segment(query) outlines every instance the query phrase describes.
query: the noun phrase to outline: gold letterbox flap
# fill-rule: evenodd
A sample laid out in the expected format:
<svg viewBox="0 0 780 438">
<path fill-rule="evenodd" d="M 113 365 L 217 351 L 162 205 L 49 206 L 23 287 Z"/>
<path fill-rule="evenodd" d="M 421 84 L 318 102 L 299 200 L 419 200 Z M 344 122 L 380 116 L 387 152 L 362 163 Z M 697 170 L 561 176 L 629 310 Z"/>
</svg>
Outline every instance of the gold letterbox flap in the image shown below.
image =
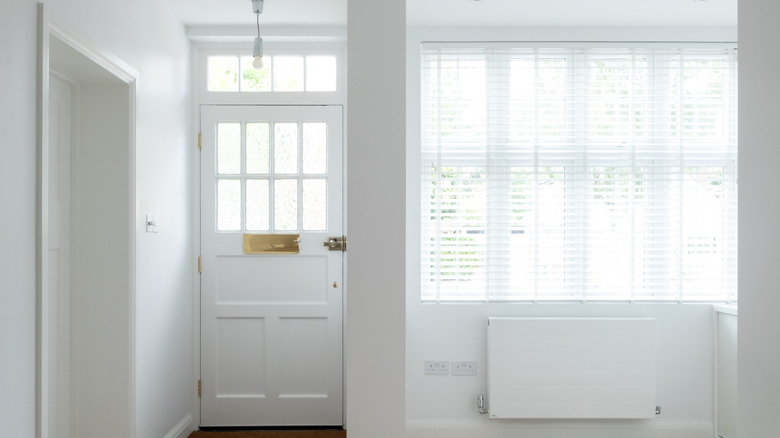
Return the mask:
<svg viewBox="0 0 780 438">
<path fill-rule="evenodd" d="M 245 254 L 298 254 L 299 250 L 300 234 L 243 234 L 243 248 Z"/>
</svg>

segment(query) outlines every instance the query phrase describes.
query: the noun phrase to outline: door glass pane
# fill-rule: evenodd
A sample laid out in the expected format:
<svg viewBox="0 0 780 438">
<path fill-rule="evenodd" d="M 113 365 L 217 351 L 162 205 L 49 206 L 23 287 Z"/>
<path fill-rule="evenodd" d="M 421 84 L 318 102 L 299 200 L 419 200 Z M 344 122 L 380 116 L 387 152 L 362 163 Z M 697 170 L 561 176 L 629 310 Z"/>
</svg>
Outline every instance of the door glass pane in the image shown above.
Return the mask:
<svg viewBox="0 0 780 438">
<path fill-rule="evenodd" d="M 217 185 L 217 231 L 236 231 L 241 230 L 241 184 L 240 180 L 226 179 L 219 179 Z"/>
<path fill-rule="evenodd" d="M 276 123 L 274 126 L 274 173 L 279 174 L 295 174 L 298 170 L 298 145 L 297 123 Z"/>
<path fill-rule="evenodd" d="M 336 58 L 333 56 L 308 56 L 306 59 L 306 91 L 336 91 Z"/>
<path fill-rule="evenodd" d="M 300 56 L 274 56 L 273 75 L 273 89 L 278 92 L 293 91 L 304 91 L 304 59 Z"/>
<path fill-rule="evenodd" d="M 294 231 L 298 229 L 298 224 L 297 220 L 298 216 L 298 181 L 293 179 L 274 180 L 274 229 L 278 231 Z"/>
<path fill-rule="evenodd" d="M 232 56 L 209 56 L 207 62 L 207 87 L 208 91 L 238 91 L 238 74 L 239 68 L 238 61 L 238 57 Z"/>
<path fill-rule="evenodd" d="M 252 64 L 254 59 L 252 56 L 241 57 L 241 91 L 251 91 L 249 92 L 261 91 L 266 92 L 271 91 L 271 72 L 272 58 L 269 56 L 263 56 L 263 68 L 259 69 L 255 69 Z"/>
<path fill-rule="evenodd" d="M 269 173 L 269 123 L 246 123 L 246 158 L 247 162 L 245 171 L 249 174 L 265 174 Z"/>
<path fill-rule="evenodd" d="M 269 181 L 265 179 L 260 180 L 247 180 L 246 185 L 246 196 L 247 200 L 246 217 L 246 230 L 255 231 L 269 230 L 270 226 L 269 213 Z"/>
<path fill-rule="evenodd" d="M 323 231 L 327 229 L 327 189 L 326 180 L 322 179 L 308 179 L 302 181 L 303 215 L 303 229 L 310 231 Z"/>
<path fill-rule="evenodd" d="M 315 123 L 303 123 L 303 174 L 322 174 L 326 173 L 327 167 L 326 153 L 327 149 L 327 124 L 322 122 Z"/>
<path fill-rule="evenodd" d="M 217 173 L 222 175 L 229 174 L 239 174 L 241 169 L 240 138 L 240 123 L 219 123 L 217 137 Z"/>
</svg>

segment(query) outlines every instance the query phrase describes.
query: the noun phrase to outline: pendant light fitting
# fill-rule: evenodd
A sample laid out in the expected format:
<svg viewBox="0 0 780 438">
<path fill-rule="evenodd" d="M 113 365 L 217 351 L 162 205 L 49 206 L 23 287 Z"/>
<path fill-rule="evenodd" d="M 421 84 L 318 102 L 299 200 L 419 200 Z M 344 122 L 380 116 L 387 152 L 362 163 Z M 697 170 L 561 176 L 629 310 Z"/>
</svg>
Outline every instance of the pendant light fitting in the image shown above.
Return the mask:
<svg viewBox="0 0 780 438">
<path fill-rule="evenodd" d="M 253 12 L 258 15 L 262 13 L 263 11 L 264 0 L 252 0 Z"/>
<path fill-rule="evenodd" d="M 257 27 L 257 35 L 254 40 L 253 51 L 253 55 L 254 59 L 252 64 L 254 68 L 259 70 L 263 68 L 263 63 L 262 59 L 263 53 L 263 41 L 260 36 L 259 17 L 262 12 L 263 12 L 264 0 L 252 0 L 253 11 L 256 15 Z"/>
</svg>

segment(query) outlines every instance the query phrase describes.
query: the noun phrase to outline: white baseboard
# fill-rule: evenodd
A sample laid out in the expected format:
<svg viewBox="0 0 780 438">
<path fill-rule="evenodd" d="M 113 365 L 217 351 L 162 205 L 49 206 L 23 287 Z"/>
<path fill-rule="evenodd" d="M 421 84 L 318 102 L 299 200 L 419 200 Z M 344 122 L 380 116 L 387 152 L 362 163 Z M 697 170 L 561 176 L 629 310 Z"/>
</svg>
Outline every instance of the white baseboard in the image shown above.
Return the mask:
<svg viewBox="0 0 780 438">
<path fill-rule="evenodd" d="M 163 438 L 186 438 L 191 431 L 189 427 L 192 423 L 192 415 L 188 413 L 188 414 L 177 423 Z"/>
<path fill-rule="evenodd" d="M 485 420 L 460 421 L 440 420 L 407 421 L 407 438 L 473 438 L 477 435 L 481 438 L 515 438 L 519 436 L 554 438 L 670 438 L 713 438 L 712 422 L 707 421 L 670 421 L 648 420 L 594 420 L 590 421 L 570 420 L 557 421 L 539 420 L 525 420 L 521 421 L 505 420 Z"/>
</svg>

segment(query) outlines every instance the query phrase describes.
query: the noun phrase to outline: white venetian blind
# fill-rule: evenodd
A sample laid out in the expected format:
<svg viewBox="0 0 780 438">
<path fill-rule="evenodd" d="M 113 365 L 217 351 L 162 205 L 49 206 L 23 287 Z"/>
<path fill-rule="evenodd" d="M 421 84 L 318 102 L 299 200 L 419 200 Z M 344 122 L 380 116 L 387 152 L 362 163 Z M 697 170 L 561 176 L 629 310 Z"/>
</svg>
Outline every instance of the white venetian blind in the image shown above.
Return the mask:
<svg viewBox="0 0 780 438">
<path fill-rule="evenodd" d="M 664 46 L 592 48 L 513 47 L 509 44 L 492 44 L 487 47 L 439 43 L 422 45 L 422 299 L 426 301 L 473 300 L 613 300 L 736 301 L 737 269 L 737 57 L 735 47 L 684 48 Z"/>
</svg>

